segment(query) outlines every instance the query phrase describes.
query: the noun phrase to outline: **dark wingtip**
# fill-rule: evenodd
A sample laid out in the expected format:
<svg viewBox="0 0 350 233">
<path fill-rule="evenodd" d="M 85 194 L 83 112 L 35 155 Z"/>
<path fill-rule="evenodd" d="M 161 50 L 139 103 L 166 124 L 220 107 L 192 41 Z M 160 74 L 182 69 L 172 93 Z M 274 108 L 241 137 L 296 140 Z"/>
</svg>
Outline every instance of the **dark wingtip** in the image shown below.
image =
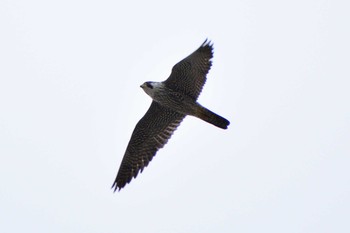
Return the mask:
<svg viewBox="0 0 350 233">
<path fill-rule="evenodd" d="M 203 43 L 202 43 L 201 47 L 208 47 L 206 46 L 210 47 L 213 47 L 213 44 L 207 37 Z"/>
<path fill-rule="evenodd" d="M 211 60 L 213 56 L 213 52 L 214 48 L 213 49 L 213 44 L 207 37 L 204 42 L 202 44 L 195 52 L 199 52 L 198 51 L 205 53 L 210 54 L 210 59 L 209 57 L 210 65 L 211 67 Z"/>
<path fill-rule="evenodd" d="M 122 187 L 120 185 L 119 187 L 116 180 L 115 180 L 111 188 L 111 189 L 115 189 L 113 190 L 114 194 L 117 190 L 119 192 L 120 191 Z"/>
</svg>

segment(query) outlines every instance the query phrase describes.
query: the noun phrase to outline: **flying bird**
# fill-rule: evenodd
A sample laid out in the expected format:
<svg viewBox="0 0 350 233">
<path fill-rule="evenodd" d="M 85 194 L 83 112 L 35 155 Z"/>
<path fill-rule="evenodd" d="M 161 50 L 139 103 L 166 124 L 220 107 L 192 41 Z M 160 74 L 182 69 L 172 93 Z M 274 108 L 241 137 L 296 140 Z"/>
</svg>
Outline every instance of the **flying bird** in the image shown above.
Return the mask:
<svg viewBox="0 0 350 233">
<path fill-rule="evenodd" d="M 121 189 L 141 172 L 149 163 L 158 151 L 165 145 L 184 118 L 188 115 L 196 117 L 216 126 L 226 130 L 230 122 L 199 104 L 197 100 L 206 81 L 206 76 L 212 65 L 213 47 L 210 41 L 206 40 L 198 49 L 175 65 L 168 79 L 162 82 L 147 81 L 140 86 L 153 100 L 147 112 L 140 120 L 137 124 L 133 132 L 120 166 L 118 173 L 112 187 L 114 190 Z"/>
</svg>

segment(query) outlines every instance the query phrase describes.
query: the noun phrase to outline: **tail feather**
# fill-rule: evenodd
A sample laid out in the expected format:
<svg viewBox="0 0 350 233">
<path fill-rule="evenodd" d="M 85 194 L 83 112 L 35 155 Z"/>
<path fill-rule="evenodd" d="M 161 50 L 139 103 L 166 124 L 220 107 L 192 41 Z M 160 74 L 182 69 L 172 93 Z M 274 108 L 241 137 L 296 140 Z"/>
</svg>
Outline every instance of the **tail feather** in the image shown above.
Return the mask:
<svg viewBox="0 0 350 233">
<path fill-rule="evenodd" d="M 228 129 L 227 128 L 230 123 L 228 120 L 207 109 L 201 106 L 200 107 L 196 116 L 201 119 L 220 128 L 224 129 Z"/>
</svg>

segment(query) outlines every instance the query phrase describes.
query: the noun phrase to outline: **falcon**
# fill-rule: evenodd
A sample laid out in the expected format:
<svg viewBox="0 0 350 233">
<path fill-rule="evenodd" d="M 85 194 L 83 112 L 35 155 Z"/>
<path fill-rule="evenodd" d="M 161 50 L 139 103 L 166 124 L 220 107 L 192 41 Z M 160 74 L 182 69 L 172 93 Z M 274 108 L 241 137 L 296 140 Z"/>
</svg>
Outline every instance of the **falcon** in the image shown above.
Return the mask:
<svg viewBox="0 0 350 233">
<path fill-rule="evenodd" d="M 118 173 L 112 187 L 115 191 L 119 189 L 119 191 L 142 171 L 148 165 L 159 149 L 163 148 L 173 133 L 187 115 L 196 117 L 222 129 L 226 129 L 230 123 L 229 121 L 204 107 L 197 102 L 198 95 L 199 96 L 206 81 L 206 76 L 212 64 L 211 60 L 213 56 L 213 46 L 210 41 L 206 40 L 198 49 L 175 65 L 168 79 L 162 82 L 156 82 L 150 81 L 143 83 L 140 87 L 152 98 L 152 102 L 147 112 L 137 124 L 133 132 L 120 166 Z"/>
</svg>

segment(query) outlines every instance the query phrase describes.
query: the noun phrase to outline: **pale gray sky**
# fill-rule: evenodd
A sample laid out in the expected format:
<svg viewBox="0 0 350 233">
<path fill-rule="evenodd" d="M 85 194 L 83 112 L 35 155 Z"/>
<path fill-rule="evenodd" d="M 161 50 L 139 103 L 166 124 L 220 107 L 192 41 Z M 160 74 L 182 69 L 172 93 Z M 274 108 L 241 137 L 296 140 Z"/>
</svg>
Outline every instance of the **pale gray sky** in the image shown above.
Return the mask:
<svg viewBox="0 0 350 233">
<path fill-rule="evenodd" d="M 114 232 L 133 233 L 164 232 L 168 233 L 251 232 L 287 233 L 306 232 L 350 232 L 350 109 L 349 100 L 350 28 L 349 1 L 332 0 L 262 1 L 145 1 L 85 1 L 77 0 L 49 1 L 1 0 L 0 8 L 0 232 L 64 232 L 105 233 Z M 199 102 L 231 121 L 229 129 L 225 131 L 190 117 L 185 119 L 165 148 L 161 150 L 140 176 L 119 193 L 112 193 L 111 187 L 134 126 L 148 108 L 151 100 L 139 87 L 145 80 L 161 81 L 167 79 L 173 65 L 196 49 L 206 38 L 211 39 L 215 46 L 213 64 Z"/>
</svg>

